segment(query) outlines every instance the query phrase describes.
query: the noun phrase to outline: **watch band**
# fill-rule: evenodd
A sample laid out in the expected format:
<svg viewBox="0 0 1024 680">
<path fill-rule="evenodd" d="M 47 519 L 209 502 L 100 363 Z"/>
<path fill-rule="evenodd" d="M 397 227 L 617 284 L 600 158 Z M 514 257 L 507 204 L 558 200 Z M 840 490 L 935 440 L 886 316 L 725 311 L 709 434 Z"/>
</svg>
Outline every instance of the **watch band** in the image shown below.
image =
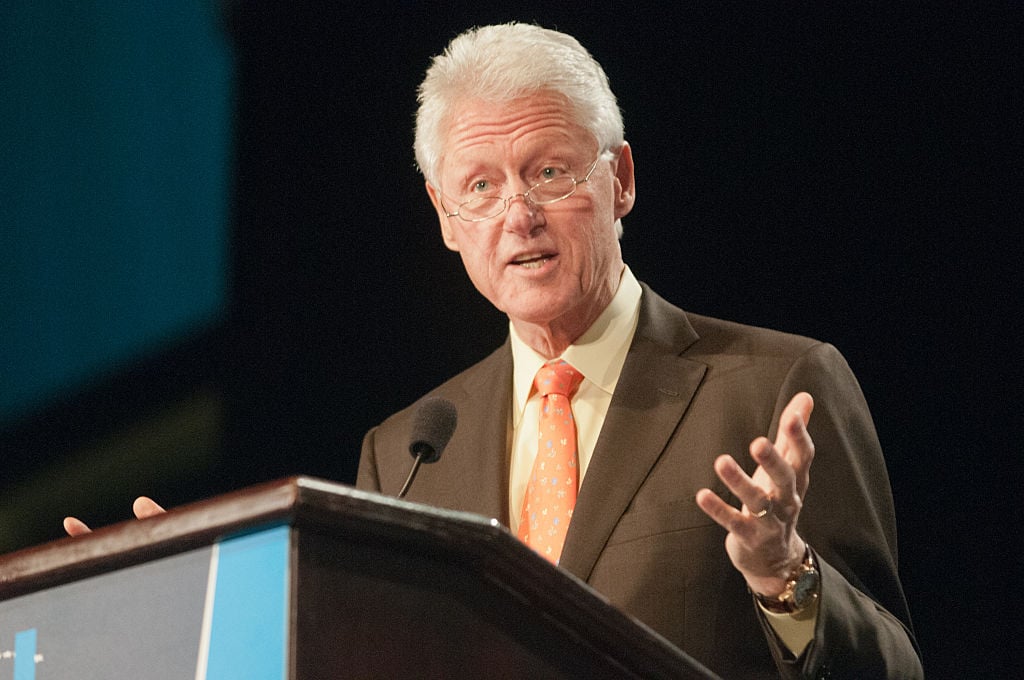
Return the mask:
<svg viewBox="0 0 1024 680">
<path fill-rule="evenodd" d="M 782 593 L 774 597 L 768 596 L 758 593 L 754 593 L 754 597 L 760 605 L 770 612 L 777 613 L 795 614 L 804 610 L 818 598 L 820 590 L 820 575 L 816 567 L 813 555 L 808 544 L 805 548 L 804 560 L 790 575 Z"/>
</svg>

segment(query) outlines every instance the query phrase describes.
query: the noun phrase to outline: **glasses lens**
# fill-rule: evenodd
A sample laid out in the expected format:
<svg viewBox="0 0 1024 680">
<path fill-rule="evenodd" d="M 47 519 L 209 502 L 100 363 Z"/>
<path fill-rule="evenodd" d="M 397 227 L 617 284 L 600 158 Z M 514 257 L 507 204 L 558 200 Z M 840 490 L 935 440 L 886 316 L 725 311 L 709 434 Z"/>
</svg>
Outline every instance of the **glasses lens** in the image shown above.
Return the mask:
<svg viewBox="0 0 1024 680">
<path fill-rule="evenodd" d="M 530 189 L 529 194 L 532 201 L 538 204 L 546 204 L 555 202 L 568 197 L 575 191 L 576 183 L 572 177 L 568 176 L 557 177 L 537 185 Z"/>
<path fill-rule="evenodd" d="M 495 216 L 501 213 L 504 209 L 504 200 L 499 197 L 491 197 L 487 198 L 480 198 L 465 202 L 459 206 L 458 211 L 459 216 L 470 221 L 478 221 L 487 219 Z"/>
</svg>

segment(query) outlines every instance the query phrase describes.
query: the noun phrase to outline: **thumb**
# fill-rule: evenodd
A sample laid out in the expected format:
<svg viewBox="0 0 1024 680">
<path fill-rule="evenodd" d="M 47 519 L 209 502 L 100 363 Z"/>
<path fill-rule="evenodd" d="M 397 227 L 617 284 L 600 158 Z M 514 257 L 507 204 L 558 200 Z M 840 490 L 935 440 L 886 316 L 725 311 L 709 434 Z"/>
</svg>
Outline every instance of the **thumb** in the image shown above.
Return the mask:
<svg viewBox="0 0 1024 680">
<path fill-rule="evenodd" d="M 143 519 L 164 513 L 165 509 L 150 498 L 142 496 L 133 501 L 133 512 L 138 519 Z"/>
</svg>

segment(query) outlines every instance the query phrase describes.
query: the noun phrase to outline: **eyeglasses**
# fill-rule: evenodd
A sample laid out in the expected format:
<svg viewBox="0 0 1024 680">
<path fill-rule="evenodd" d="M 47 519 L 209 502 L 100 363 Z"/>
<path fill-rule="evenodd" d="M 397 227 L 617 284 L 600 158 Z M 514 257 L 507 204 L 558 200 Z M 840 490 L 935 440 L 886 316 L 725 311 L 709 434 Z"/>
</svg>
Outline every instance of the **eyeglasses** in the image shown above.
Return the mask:
<svg viewBox="0 0 1024 680">
<path fill-rule="evenodd" d="M 495 196 L 474 198 L 459 204 L 454 212 L 445 211 L 446 217 L 458 217 L 465 221 L 473 223 L 481 222 L 498 216 L 506 210 L 514 198 L 520 196 L 533 205 L 538 206 L 549 205 L 567 199 L 575 193 L 578 185 L 588 181 L 603 153 L 602 152 L 590 165 L 585 175 L 579 179 L 567 175 L 554 178 L 535 184 L 526 191 L 505 197 Z"/>
</svg>

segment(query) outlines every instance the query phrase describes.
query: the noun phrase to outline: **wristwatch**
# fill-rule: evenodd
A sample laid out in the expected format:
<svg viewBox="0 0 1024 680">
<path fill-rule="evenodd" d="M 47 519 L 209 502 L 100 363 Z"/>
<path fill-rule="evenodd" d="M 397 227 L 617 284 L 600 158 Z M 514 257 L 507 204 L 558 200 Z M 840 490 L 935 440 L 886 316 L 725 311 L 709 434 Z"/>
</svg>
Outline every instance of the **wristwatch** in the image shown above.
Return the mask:
<svg viewBox="0 0 1024 680">
<path fill-rule="evenodd" d="M 820 590 L 820 575 L 816 567 L 813 554 L 807 545 L 802 563 L 791 573 L 781 594 L 774 597 L 766 596 L 759 593 L 754 593 L 755 598 L 762 607 L 771 612 L 793 614 L 803 611 L 818 598 Z"/>
</svg>

